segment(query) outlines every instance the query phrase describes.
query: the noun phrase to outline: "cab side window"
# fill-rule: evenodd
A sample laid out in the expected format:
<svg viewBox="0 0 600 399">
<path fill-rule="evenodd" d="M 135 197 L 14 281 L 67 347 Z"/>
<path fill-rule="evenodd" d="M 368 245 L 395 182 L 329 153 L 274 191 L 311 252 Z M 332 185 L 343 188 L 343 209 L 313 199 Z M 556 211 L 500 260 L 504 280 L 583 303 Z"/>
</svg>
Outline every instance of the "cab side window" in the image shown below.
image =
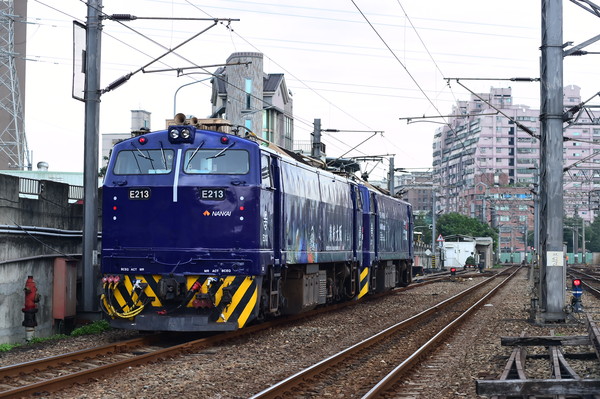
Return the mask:
<svg viewBox="0 0 600 399">
<path fill-rule="evenodd" d="M 270 157 L 266 154 L 262 154 L 261 157 L 261 181 L 262 187 L 273 187 L 272 180 L 271 170 L 270 165 Z"/>
</svg>

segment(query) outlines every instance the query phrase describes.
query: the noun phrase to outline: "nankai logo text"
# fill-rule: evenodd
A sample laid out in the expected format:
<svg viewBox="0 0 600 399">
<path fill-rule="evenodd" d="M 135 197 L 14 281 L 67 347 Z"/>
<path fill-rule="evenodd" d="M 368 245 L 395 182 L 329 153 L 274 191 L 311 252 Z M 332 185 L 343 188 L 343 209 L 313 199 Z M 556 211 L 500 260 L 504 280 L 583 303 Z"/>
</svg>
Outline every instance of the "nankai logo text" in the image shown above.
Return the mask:
<svg viewBox="0 0 600 399">
<path fill-rule="evenodd" d="M 202 214 L 205 216 L 216 216 L 218 217 L 223 216 L 227 217 L 231 216 L 232 212 L 230 211 L 213 211 L 211 214 L 211 212 L 207 210 Z"/>
</svg>

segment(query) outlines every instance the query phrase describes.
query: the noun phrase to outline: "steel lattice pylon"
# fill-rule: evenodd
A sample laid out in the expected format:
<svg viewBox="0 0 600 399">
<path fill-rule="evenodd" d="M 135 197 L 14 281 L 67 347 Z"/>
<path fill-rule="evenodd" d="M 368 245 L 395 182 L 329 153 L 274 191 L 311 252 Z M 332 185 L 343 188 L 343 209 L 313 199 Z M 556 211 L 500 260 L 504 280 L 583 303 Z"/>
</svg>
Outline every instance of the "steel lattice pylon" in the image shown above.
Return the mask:
<svg viewBox="0 0 600 399">
<path fill-rule="evenodd" d="M 17 57 L 23 56 L 15 52 L 15 21 L 19 21 L 21 17 L 15 15 L 14 0 L 0 0 L 0 169 L 12 168 L 23 169 L 30 166 L 30 163 L 24 127 L 24 115 L 17 69 Z"/>
</svg>

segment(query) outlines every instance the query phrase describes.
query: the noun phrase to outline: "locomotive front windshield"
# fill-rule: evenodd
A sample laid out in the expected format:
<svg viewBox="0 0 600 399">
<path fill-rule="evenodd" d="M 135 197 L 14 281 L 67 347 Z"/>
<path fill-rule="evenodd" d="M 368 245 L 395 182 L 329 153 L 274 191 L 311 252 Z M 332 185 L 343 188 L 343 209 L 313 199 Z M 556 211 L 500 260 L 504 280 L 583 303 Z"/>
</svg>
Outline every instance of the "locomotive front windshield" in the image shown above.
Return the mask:
<svg viewBox="0 0 600 399">
<path fill-rule="evenodd" d="M 186 151 L 183 164 L 185 173 L 194 174 L 247 174 L 249 170 L 249 154 L 246 150 L 222 149 L 207 149 L 197 148 Z"/>
<path fill-rule="evenodd" d="M 117 175 L 134 175 L 157 174 L 166 174 L 170 173 L 173 167 L 174 151 L 169 149 L 164 149 L 146 150 L 136 149 L 134 150 L 123 150 L 118 153 L 114 168 L 113 173 Z"/>
</svg>

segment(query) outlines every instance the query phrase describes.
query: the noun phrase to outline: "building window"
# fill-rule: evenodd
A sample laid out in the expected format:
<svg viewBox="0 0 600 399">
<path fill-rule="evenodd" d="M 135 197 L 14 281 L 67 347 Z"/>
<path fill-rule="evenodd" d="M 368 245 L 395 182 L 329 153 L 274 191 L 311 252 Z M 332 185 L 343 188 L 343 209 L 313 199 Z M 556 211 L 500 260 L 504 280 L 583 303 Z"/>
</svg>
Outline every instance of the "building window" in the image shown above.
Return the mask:
<svg viewBox="0 0 600 399">
<path fill-rule="evenodd" d="M 246 77 L 245 82 L 245 91 L 246 95 L 245 100 L 245 109 L 249 110 L 250 109 L 251 109 L 252 86 L 252 79 Z"/>
<path fill-rule="evenodd" d="M 275 122 L 274 112 L 272 109 L 268 109 L 263 112 L 263 123 L 262 138 L 269 141 L 274 142 Z"/>
<path fill-rule="evenodd" d="M 284 148 L 291 149 L 293 146 L 293 120 L 290 118 L 284 115 Z"/>
</svg>

